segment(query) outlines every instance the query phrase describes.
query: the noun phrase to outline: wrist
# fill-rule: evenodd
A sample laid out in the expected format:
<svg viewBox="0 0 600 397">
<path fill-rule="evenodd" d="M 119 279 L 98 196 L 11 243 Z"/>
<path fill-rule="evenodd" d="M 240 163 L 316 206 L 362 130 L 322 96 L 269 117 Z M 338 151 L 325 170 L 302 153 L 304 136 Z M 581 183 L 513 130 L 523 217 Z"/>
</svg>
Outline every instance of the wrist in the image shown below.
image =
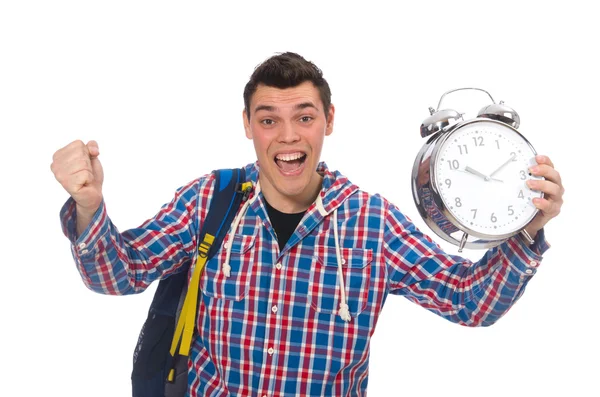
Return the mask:
<svg viewBox="0 0 600 397">
<path fill-rule="evenodd" d="M 534 239 L 536 238 L 537 234 L 541 228 L 536 227 L 531 224 L 529 224 L 524 230 L 528 233 L 531 238 Z"/>
<path fill-rule="evenodd" d="M 76 203 L 76 223 L 77 237 L 81 236 L 87 228 L 91 222 L 94 216 L 100 207 L 100 204 L 95 208 L 83 207 Z"/>
<path fill-rule="evenodd" d="M 83 206 L 76 202 L 76 207 L 77 215 L 78 217 L 89 218 L 91 219 L 100 207 L 101 201 L 98 204 L 90 206 Z"/>
</svg>

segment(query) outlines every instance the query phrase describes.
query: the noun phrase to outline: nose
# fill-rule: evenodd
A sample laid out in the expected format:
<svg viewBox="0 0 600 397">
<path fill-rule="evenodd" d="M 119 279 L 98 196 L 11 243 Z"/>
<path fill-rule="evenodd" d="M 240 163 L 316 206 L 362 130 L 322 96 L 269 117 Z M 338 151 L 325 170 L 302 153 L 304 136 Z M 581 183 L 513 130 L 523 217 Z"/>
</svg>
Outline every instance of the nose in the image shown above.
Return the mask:
<svg viewBox="0 0 600 397">
<path fill-rule="evenodd" d="M 278 141 L 281 143 L 294 143 L 300 140 L 300 136 L 297 132 L 293 123 L 288 121 L 281 124 L 278 137 Z"/>
</svg>

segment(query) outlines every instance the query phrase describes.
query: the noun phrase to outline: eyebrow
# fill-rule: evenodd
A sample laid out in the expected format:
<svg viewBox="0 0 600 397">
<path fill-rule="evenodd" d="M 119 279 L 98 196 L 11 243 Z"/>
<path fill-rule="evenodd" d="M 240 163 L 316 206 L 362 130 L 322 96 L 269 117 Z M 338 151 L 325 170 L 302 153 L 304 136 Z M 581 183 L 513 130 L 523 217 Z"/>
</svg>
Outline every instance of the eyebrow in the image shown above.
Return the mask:
<svg viewBox="0 0 600 397">
<path fill-rule="evenodd" d="M 313 108 L 318 111 L 318 109 L 313 103 L 309 102 L 304 102 L 294 106 L 294 110 L 299 110 L 307 108 Z M 255 108 L 254 113 L 256 113 L 261 110 L 263 110 L 271 112 L 275 112 L 278 110 L 276 107 L 268 105 L 260 105 Z"/>
</svg>

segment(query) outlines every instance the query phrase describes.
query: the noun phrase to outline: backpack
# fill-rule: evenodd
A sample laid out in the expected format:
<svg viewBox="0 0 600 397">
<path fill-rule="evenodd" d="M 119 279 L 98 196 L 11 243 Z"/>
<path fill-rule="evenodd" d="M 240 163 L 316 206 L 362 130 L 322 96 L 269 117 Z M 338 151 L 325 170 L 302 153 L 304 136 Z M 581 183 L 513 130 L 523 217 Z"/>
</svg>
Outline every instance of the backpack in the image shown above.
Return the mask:
<svg viewBox="0 0 600 397">
<path fill-rule="evenodd" d="M 198 288 L 201 272 L 205 263 L 219 251 L 222 242 L 242 202 L 246 200 L 252 190 L 252 184 L 245 181 L 245 169 L 225 169 L 215 171 L 215 186 L 209 210 L 199 235 L 198 260 L 192 274 L 189 291 L 186 291 L 188 271 L 184 271 L 171 275 L 160 281 L 149 310 L 147 318 L 141 330 L 133 356 L 132 387 L 133 397 L 168 397 L 185 396 L 187 389 L 187 363 L 193 334 L 196 332 L 195 325 L 198 302 Z"/>
</svg>

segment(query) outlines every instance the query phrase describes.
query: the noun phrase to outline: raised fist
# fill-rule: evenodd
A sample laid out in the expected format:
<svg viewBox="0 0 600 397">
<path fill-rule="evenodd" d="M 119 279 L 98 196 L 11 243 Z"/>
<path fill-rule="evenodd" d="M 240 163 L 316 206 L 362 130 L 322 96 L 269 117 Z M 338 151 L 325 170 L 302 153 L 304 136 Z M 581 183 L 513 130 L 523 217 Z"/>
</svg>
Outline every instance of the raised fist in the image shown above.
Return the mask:
<svg viewBox="0 0 600 397">
<path fill-rule="evenodd" d="M 82 211 L 89 214 L 95 213 L 102 201 L 102 195 L 103 171 L 101 164 L 98 158 L 99 154 L 98 144 L 92 140 L 85 144 L 80 140 L 77 140 L 60 149 L 54 153 L 51 169 L 55 177 L 58 181 L 77 203 L 78 211 Z"/>
</svg>

